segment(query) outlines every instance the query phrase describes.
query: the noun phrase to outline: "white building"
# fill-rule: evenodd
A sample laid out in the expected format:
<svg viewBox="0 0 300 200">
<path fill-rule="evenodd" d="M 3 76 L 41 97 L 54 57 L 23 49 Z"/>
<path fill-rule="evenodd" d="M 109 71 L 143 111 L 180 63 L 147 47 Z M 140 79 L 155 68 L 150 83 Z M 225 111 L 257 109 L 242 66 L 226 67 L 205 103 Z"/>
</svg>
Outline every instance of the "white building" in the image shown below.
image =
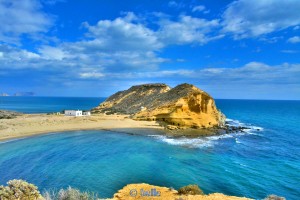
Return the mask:
<svg viewBox="0 0 300 200">
<path fill-rule="evenodd" d="M 85 116 L 91 116 L 91 112 L 89 111 L 83 111 L 82 115 L 83 114 Z"/>
<path fill-rule="evenodd" d="M 65 110 L 65 116 L 82 116 L 82 111 L 80 110 Z"/>
</svg>

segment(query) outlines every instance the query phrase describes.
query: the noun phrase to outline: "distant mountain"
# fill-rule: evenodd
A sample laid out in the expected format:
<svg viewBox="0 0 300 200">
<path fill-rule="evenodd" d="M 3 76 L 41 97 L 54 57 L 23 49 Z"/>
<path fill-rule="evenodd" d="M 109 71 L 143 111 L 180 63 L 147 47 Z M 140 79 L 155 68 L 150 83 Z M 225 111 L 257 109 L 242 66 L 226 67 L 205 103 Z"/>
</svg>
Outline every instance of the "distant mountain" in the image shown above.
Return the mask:
<svg viewBox="0 0 300 200">
<path fill-rule="evenodd" d="M 14 96 L 33 96 L 36 94 L 33 92 L 18 92 L 13 95 Z"/>
<path fill-rule="evenodd" d="M 0 93 L 0 96 L 10 96 L 6 93 Z"/>
</svg>

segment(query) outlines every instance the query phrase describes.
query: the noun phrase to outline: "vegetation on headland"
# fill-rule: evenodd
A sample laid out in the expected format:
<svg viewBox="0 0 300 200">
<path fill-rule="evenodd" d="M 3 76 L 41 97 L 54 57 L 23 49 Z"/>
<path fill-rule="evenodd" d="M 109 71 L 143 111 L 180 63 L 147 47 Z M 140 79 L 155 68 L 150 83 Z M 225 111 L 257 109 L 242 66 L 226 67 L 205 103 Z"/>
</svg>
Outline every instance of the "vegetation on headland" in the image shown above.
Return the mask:
<svg viewBox="0 0 300 200">
<path fill-rule="evenodd" d="M 97 200 L 99 196 L 95 193 L 87 192 L 81 192 L 80 190 L 69 187 L 66 189 L 61 189 L 58 191 L 54 190 L 50 190 L 46 191 L 41 195 L 41 194 L 38 189 L 38 187 L 23 180 L 14 180 L 16 179 L 8 181 L 7 186 L 0 186 L 0 200 Z"/>
<path fill-rule="evenodd" d="M 183 200 L 187 199 L 192 200 L 207 200 L 241 200 L 243 199 L 246 200 L 250 198 L 241 197 L 227 196 L 219 193 L 215 193 L 207 195 L 205 195 L 201 189 L 196 185 L 189 185 L 181 188 L 177 191 L 171 188 L 162 187 L 145 184 L 131 184 L 126 186 L 115 194 L 112 200 L 142 199 L 149 199 L 149 197 L 153 197 L 156 199 L 162 199 L 166 200 L 179 199 Z M 41 194 L 38 187 L 23 180 L 11 180 L 7 182 L 7 186 L 0 186 L 0 200 L 99 200 L 100 198 L 97 193 L 87 192 L 81 192 L 80 190 L 69 187 L 67 189 L 53 190 L 46 190 Z M 267 200 L 285 200 L 285 198 L 274 195 L 270 195 L 264 199 Z M 132 193 L 133 189 L 137 193 Z M 143 194 L 139 192 L 143 190 Z"/>
<path fill-rule="evenodd" d="M 14 180 L 16 179 L 8 181 L 7 186 L 0 186 L 0 199 L 3 200 L 28 200 L 42 200 L 43 198 L 35 185 L 25 182 L 27 181 L 19 180 Z"/>
<path fill-rule="evenodd" d="M 200 189 L 198 185 L 187 185 L 189 186 L 185 186 L 181 188 L 178 190 L 178 194 L 183 195 L 202 195 L 204 194 L 202 190 Z"/>
<path fill-rule="evenodd" d="M 95 200 L 99 199 L 98 194 L 96 193 L 90 192 L 84 191 L 86 192 L 81 192 L 80 190 L 73 188 L 69 186 L 67 189 L 60 189 L 59 191 L 53 190 L 49 190 L 44 192 L 43 195 L 44 199 L 47 200 Z"/>
<path fill-rule="evenodd" d="M 21 115 L 21 113 L 11 111 L 1 110 L 0 111 L 0 119 L 11 119 L 16 118 L 16 117 Z"/>
</svg>

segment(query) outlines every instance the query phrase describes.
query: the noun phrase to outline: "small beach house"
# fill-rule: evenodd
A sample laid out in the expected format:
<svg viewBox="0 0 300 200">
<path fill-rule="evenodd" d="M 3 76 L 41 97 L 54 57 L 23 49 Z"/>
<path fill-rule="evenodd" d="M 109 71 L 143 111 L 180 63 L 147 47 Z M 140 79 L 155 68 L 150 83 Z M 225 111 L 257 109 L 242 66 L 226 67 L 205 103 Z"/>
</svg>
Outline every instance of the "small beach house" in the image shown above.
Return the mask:
<svg viewBox="0 0 300 200">
<path fill-rule="evenodd" d="M 83 111 L 82 115 L 83 113 L 83 116 L 91 116 L 91 112 L 89 111 Z"/>
<path fill-rule="evenodd" d="M 80 110 L 65 110 L 65 116 L 82 116 L 82 111 Z"/>
</svg>

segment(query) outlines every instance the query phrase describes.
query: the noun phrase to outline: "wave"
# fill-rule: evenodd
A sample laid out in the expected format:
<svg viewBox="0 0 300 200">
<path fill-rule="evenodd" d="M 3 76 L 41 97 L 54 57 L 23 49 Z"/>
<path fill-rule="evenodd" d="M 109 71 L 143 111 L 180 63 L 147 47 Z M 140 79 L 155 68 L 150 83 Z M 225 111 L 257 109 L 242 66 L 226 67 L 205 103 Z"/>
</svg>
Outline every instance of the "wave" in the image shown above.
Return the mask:
<svg viewBox="0 0 300 200">
<path fill-rule="evenodd" d="M 261 127 L 250 124 L 246 124 L 242 122 L 238 121 L 240 120 L 226 119 L 226 124 L 233 127 L 243 127 L 247 128 L 242 131 L 252 134 L 251 133 L 253 132 L 262 131 L 265 130 Z"/>
<path fill-rule="evenodd" d="M 26 137 L 21 137 L 23 138 L 17 138 L 8 140 L 0 141 L 0 144 L 8 143 L 21 140 L 26 139 Z"/>
<path fill-rule="evenodd" d="M 173 145 L 177 145 L 185 147 L 194 148 L 212 147 L 214 145 L 212 140 L 207 139 L 206 137 L 200 138 L 188 138 L 184 137 L 178 138 L 172 138 L 167 136 L 157 135 L 148 135 L 155 138 L 163 142 Z"/>
<path fill-rule="evenodd" d="M 157 139 L 160 141 L 167 143 L 171 145 L 177 145 L 190 148 L 204 148 L 213 147 L 218 141 L 230 138 L 234 138 L 236 144 L 241 144 L 242 142 L 237 138 L 244 135 L 249 134 L 253 134 L 257 135 L 258 133 L 256 132 L 264 130 L 263 129 L 263 128 L 258 126 L 248 125 L 237 120 L 229 119 L 226 120 L 227 125 L 232 126 L 237 126 L 235 127 L 241 126 L 247 128 L 242 131 L 236 133 L 211 136 L 192 138 L 181 137 L 177 138 L 160 135 L 147 135 L 149 136 Z"/>
<path fill-rule="evenodd" d="M 238 138 L 235 138 L 235 142 L 238 144 L 240 144 L 241 143 L 239 139 L 238 141 Z"/>
<path fill-rule="evenodd" d="M 188 138 L 184 137 L 176 138 L 166 136 L 158 135 L 150 135 L 148 136 L 153 137 L 163 142 L 167 143 L 171 145 L 176 145 L 185 147 L 190 148 L 205 148 L 212 147 L 220 140 L 227 138 L 232 138 L 235 136 L 232 134 L 223 134 L 225 135 L 212 136 L 193 138 Z"/>
</svg>

